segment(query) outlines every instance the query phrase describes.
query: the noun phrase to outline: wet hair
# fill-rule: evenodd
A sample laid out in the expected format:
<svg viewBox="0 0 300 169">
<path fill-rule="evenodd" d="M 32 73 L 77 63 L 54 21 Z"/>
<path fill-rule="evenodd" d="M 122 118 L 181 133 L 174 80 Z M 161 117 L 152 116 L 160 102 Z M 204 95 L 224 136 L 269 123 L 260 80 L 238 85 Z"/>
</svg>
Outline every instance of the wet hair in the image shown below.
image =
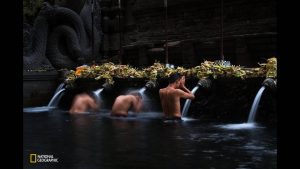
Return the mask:
<svg viewBox="0 0 300 169">
<path fill-rule="evenodd" d="M 138 92 L 130 92 L 129 94 L 131 95 L 140 97 L 142 100 L 142 95 Z"/>
<path fill-rule="evenodd" d="M 168 81 L 169 79 L 169 84 L 176 82 L 176 81 L 182 77 L 182 75 L 181 74 L 176 72 L 177 73 L 173 73 L 170 75 Z"/>
</svg>

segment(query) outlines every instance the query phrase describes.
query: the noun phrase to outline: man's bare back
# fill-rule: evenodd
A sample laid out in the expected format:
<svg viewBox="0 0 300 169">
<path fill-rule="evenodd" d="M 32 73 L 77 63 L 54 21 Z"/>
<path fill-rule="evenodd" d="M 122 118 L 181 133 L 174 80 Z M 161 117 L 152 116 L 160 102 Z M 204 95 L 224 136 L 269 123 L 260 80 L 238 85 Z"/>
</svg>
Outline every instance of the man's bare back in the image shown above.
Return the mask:
<svg viewBox="0 0 300 169">
<path fill-rule="evenodd" d="M 112 109 L 111 115 L 114 116 L 124 116 L 124 117 L 128 116 L 128 112 L 131 108 L 134 112 L 139 112 L 141 109 L 142 105 L 141 96 L 137 96 L 133 95 L 129 94 L 131 95 L 121 95 L 116 98 L 114 103 Z"/>
<path fill-rule="evenodd" d="M 164 113 L 166 118 L 180 118 L 181 116 L 180 102 L 180 98 L 190 99 L 194 99 L 194 95 L 185 87 L 185 77 L 183 76 L 179 76 L 181 77 L 174 77 L 176 78 L 172 80 L 166 88 L 160 89 L 159 93 L 163 110 Z"/>
<path fill-rule="evenodd" d="M 160 89 L 160 97 L 163 109 L 163 111 L 167 117 L 181 117 L 180 104 L 180 98 L 177 93 L 178 93 L 177 89 L 175 89 L 171 87 L 167 87 L 163 89 Z"/>
<path fill-rule="evenodd" d="M 84 113 L 84 112 L 97 110 L 99 108 L 99 104 L 98 106 L 95 101 L 92 97 L 87 94 L 80 94 L 76 96 L 75 97 L 73 101 L 72 105 L 69 111 L 71 114 L 78 113 Z"/>
</svg>

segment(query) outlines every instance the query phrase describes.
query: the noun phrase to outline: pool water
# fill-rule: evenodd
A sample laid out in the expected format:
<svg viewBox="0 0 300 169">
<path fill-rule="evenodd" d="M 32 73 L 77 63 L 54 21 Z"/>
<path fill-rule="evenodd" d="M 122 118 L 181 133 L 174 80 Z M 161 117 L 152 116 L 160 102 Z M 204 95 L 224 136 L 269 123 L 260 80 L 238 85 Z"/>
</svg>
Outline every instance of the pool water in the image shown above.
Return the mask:
<svg viewBox="0 0 300 169">
<path fill-rule="evenodd" d="M 24 113 L 23 126 L 24 168 L 51 168 L 74 169 L 184 169 L 246 169 L 277 168 L 277 137 L 276 128 L 269 128 L 259 124 L 254 128 L 237 129 L 233 127 L 223 127 L 227 124 L 206 123 L 199 120 L 187 120 L 180 122 L 163 122 L 161 112 L 152 112 L 142 113 L 125 118 L 110 117 L 107 109 L 97 113 L 89 113 L 78 115 L 70 115 L 63 111 L 57 110 L 48 113 Z M 52 155 L 59 160 L 57 163 L 29 163 L 29 158 L 30 154 L 37 154 Z"/>
</svg>

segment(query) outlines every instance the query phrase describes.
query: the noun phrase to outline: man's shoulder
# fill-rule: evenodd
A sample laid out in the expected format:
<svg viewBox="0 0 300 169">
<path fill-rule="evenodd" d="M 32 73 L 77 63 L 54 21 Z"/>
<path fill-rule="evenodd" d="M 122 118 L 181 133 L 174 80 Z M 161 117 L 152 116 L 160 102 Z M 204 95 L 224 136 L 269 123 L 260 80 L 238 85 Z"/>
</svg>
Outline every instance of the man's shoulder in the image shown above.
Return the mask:
<svg viewBox="0 0 300 169">
<path fill-rule="evenodd" d="M 116 98 L 122 98 L 130 96 L 131 95 L 120 95 Z"/>
<path fill-rule="evenodd" d="M 166 88 L 163 88 L 159 89 L 159 92 L 163 92 L 167 89 Z"/>
<path fill-rule="evenodd" d="M 179 93 L 183 93 L 185 92 L 181 89 L 174 89 L 175 92 Z"/>
</svg>

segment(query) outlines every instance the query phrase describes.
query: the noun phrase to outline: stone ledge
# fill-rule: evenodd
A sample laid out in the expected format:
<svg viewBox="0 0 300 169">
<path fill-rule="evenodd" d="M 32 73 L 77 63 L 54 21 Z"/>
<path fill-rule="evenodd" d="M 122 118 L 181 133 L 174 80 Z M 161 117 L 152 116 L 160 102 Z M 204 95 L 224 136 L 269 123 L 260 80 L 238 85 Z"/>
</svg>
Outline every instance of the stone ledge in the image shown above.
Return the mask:
<svg viewBox="0 0 300 169">
<path fill-rule="evenodd" d="M 58 76 L 59 78 L 59 73 L 57 71 L 53 71 L 37 72 L 31 72 L 23 71 L 23 81 L 38 81 L 57 80 Z"/>
</svg>

